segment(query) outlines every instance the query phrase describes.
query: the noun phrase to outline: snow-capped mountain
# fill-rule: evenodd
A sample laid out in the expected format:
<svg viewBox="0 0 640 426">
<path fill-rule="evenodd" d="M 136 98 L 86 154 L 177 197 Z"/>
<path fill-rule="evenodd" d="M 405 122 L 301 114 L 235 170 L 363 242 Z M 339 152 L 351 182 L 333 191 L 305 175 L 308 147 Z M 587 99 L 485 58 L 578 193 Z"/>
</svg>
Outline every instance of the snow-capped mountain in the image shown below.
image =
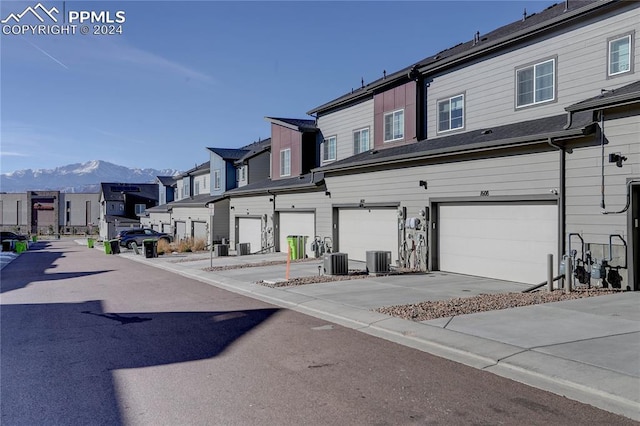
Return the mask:
<svg viewBox="0 0 640 426">
<path fill-rule="evenodd" d="M 107 182 L 152 183 L 157 176 L 172 176 L 181 172 L 173 169 L 162 169 L 164 170 L 130 168 L 99 160 L 94 160 L 83 163 L 72 164 L 51 169 L 26 169 L 0 175 L 0 191 L 7 192 L 23 192 L 33 190 L 58 190 L 62 192 L 99 192 L 99 183 Z"/>
</svg>

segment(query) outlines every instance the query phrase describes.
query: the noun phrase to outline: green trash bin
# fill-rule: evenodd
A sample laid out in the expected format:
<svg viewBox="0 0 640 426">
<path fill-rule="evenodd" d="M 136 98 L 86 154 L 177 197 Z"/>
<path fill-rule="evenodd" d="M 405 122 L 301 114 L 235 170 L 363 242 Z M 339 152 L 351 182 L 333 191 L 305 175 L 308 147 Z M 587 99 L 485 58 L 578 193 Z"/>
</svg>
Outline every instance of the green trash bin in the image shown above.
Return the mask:
<svg viewBox="0 0 640 426">
<path fill-rule="evenodd" d="M 87 239 L 87 244 L 88 248 L 94 248 L 94 239 L 90 238 Z"/>
<path fill-rule="evenodd" d="M 105 254 L 109 255 L 112 253 L 111 250 L 111 245 L 109 240 L 104 240 L 106 241 L 103 241 L 104 248 L 105 250 Z"/>
<path fill-rule="evenodd" d="M 26 241 L 17 241 L 15 245 L 15 252 L 19 254 L 27 251 L 28 250 L 28 246 Z"/>
<path fill-rule="evenodd" d="M 33 243 L 37 242 L 37 235 L 33 235 L 32 238 L 32 242 L 35 242 Z"/>
<path fill-rule="evenodd" d="M 298 259 L 297 254 L 298 254 L 297 249 L 297 243 L 296 245 L 297 240 L 297 236 L 294 236 L 291 235 L 287 236 L 287 242 L 289 246 L 289 259 L 292 260 L 296 260 Z"/>
</svg>

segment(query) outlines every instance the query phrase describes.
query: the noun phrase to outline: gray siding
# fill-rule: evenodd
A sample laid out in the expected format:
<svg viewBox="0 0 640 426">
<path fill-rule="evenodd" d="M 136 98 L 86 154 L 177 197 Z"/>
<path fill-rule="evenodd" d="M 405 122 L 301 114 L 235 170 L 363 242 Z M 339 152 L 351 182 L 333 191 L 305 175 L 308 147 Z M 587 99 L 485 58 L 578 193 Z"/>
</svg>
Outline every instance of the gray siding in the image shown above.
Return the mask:
<svg viewBox="0 0 640 426">
<path fill-rule="evenodd" d="M 371 147 L 373 147 L 374 135 L 374 101 L 371 99 L 358 104 L 331 114 L 320 116 L 318 119 L 318 126 L 321 130 L 323 138 L 333 136 L 337 136 L 337 149 L 336 156 L 338 160 L 348 157 L 354 154 L 353 147 L 353 131 L 368 127 L 370 132 L 370 141 Z"/>
<path fill-rule="evenodd" d="M 249 160 L 248 169 L 248 182 L 251 183 L 259 182 L 267 179 L 270 177 L 271 169 L 271 157 L 270 152 L 265 152 Z"/>
<path fill-rule="evenodd" d="M 567 155 L 566 213 L 567 233 L 580 233 L 587 243 L 608 244 L 610 234 L 621 234 L 628 242 L 627 213 L 602 215 L 600 206 L 601 198 L 601 173 L 602 159 L 600 146 L 575 149 L 572 154 Z M 626 205 L 626 181 L 631 178 L 640 179 L 640 110 L 636 110 L 636 116 L 617 118 L 605 121 L 605 133 L 607 141 L 605 148 L 605 206 L 607 211 L 619 211 Z M 608 162 L 608 153 L 618 152 L 628 158 L 621 168 Z"/>
<path fill-rule="evenodd" d="M 602 88 L 613 89 L 637 80 L 640 69 L 640 44 L 637 39 L 640 34 L 640 2 L 627 2 L 624 12 L 616 16 L 604 16 L 597 20 L 554 34 L 536 42 L 502 54 L 434 77 L 428 89 L 428 109 L 427 114 L 428 138 L 437 137 L 437 100 L 465 92 L 465 130 L 480 129 L 559 114 L 569 105 L 599 94 Z M 515 68 L 536 61 L 553 57 L 557 57 L 557 101 L 515 111 Z M 607 55 L 608 39 L 634 30 L 635 34 L 634 73 L 625 74 L 615 78 L 607 79 Z"/>
<path fill-rule="evenodd" d="M 261 217 L 267 214 L 267 228 L 274 229 L 273 222 L 273 206 L 271 201 L 268 200 L 272 197 L 268 196 L 242 197 L 232 197 L 230 201 L 229 232 L 230 246 L 235 249 L 236 229 L 235 223 L 236 221 L 236 217 Z M 273 231 L 271 234 L 271 240 L 273 237 Z"/>
<path fill-rule="evenodd" d="M 408 217 L 418 216 L 420 210 L 428 206 L 431 198 L 476 197 L 480 200 L 489 201 L 491 197 L 506 196 L 526 198 L 528 196 L 549 196 L 552 189 L 557 189 L 559 185 L 559 152 L 549 152 L 448 163 L 355 174 L 347 176 L 326 176 L 326 188 L 331 194 L 331 203 L 335 205 L 359 203 L 363 198 L 366 204 L 374 203 L 389 204 L 399 203 L 401 207 L 407 207 Z M 419 186 L 419 180 L 426 180 L 428 184 L 427 190 Z M 489 196 L 480 197 L 481 191 L 489 191 Z M 319 232 L 326 232 L 324 228 L 319 228 Z"/>
<path fill-rule="evenodd" d="M 224 237 L 224 239 L 229 240 L 230 236 L 229 219 L 229 199 L 225 199 L 215 203 L 215 207 L 213 221 L 213 231 L 212 236 L 214 241 L 221 241 Z"/>
<path fill-rule="evenodd" d="M 281 194 L 276 197 L 276 209 L 279 211 L 315 211 L 315 222 L 316 235 L 323 238 L 332 236 L 332 230 L 331 219 L 332 215 L 331 206 L 331 198 L 325 194 L 324 190 L 321 191 L 291 194 Z"/>
<path fill-rule="evenodd" d="M 23 227 L 28 225 L 28 208 L 27 193 L 5 193 L 0 195 L 0 206 L 2 211 L 0 219 L 2 230 L 15 231 L 17 226 Z M 18 211 L 18 204 L 20 207 L 20 211 Z M 25 233 L 28 229 L 24 229 Z"/>
</svg>

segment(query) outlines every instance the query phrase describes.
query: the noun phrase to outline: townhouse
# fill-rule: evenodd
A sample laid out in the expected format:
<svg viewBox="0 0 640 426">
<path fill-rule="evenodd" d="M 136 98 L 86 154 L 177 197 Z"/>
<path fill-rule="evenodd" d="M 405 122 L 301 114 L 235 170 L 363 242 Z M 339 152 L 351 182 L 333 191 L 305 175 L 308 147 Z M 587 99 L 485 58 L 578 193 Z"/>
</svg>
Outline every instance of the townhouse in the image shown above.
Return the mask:
<svg viewBox="0 0 640 426">
<path fill-rule="evenodd" d="M 286 250 L 282 237 L 289 233 L 330 239 L 334 250 L 347 253 L 350 259 L 365 260 L 367 250 L 391 251 L 394 265 L 461 273 L 536 284 L 546 279 L 547 253 L 555 256 L 555 275 L 559 270 L 561 256 L 574 248 L 578 264 L 591 273 L 591 260 L 608 264 L 603 276 L 613 285 L 638 290 L 639 235 L 638 226 L 640 175 L 640 91 L 638 74 L 640 53 L 636 37 L 640 27 L 640 3 L 613 1 L 566 1 L 485 34 L 471 34 L 471 40 L 435 54 L 308 112 L 316 120 L 268 119 L 272 124 L 272 180 L 229 191 L 231 239 L 264 249 Z"/>
</svg>

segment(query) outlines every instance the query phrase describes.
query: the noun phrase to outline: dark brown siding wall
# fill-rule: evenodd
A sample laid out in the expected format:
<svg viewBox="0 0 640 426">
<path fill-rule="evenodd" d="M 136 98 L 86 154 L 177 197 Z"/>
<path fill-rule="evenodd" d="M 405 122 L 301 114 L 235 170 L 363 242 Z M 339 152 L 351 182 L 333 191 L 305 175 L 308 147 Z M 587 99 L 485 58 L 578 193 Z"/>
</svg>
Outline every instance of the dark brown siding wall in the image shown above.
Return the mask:
<svg viewBox="0 0 640 426">
<path fill-rule="evenodd" d="M 301 174 L 301 155 L 302 133 L 275 124 L 271 124 L 272 180 L 281 179 L 280 174 L 280 151 L 289 148 L 291 149 L 291 175 L 283 178 L 294 177 Z"/>
<path fill-rule="evenodd" d="M 374 148 L 381 148 L 414 142 L 416 141 L 416 83 L 412 81 L 405 84 L 375 95 L 374 96 Z M 404 139 L 397 141 L 384 143 L 384 114 L 390 112 L 404 108 Z"/>
</svg>

